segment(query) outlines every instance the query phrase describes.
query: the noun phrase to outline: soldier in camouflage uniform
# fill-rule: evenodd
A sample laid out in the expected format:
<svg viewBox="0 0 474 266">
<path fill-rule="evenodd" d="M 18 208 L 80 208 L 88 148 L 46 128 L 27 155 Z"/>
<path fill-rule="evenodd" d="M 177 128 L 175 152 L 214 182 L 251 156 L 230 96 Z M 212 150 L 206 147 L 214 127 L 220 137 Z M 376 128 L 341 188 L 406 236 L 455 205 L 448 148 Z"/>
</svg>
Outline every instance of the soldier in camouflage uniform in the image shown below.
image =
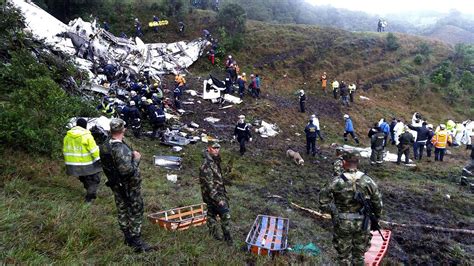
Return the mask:
<svg viewBox="0 0 474 266">
<path fill-rule="evenodd" d="M 343 156 L 343 165 L 344 173 L 336 177 L 322 190 L 319 197 L 319 201 L 322 211 L 330 212 L 332 217 L 334 229 L 333 240 L 334 246 L 338 253 L 338 263 L 344 265 L 364 265 L 364 254 L 368 250 L 371 238 L 370 228 L 370 224 L 364 229 L 363 224 L 364 216 L 359 213 L 362 208 L 362 204 L 354 198 L 357 191 L 363 193 L 364 198 L 368 200 L 371 204 L 376 218 L 380 217 L 382 209 L 382 198 L 377 186 L 371 178 L 365 174 L 357 170 L 357 167 L 360 155 L 356 152 L 345 152 Z"/>
<path fill-rule="evenodd" d="M 214 143 L 207 148 L 204 153 L 204 161 L 200 168 L 200 182 L 203 201 L 207 204 L 207 223 L 211 235 L 218 240 L 222 240 L 221 236 L 218 234 L 217 221 L 217 216 L 219 216 L 221 221 L 221 227 L 223 232 L 224 240 L 231 246 L 233 242 L 230 232 L 230 211 L 222 174 L 221 165 L 221 159 L 219 154 L 220 146 L 218 143 Z"/>
<path fill-rule="evenodd" d="M 108 179 L 106 185 L 110 187 L 114 195 L 117 208 L 119 225 L 124 234 L 125 240 L 125 244 L 133 248 L 137 252 L 146 252 L 151 250 L 150 246 L 141 240 L 141 227 L 143 219 L 144 206 L 141 191 L 141 181 L 139 169 L 141 155 L 138 151 L 133 151 L 123 140 L 125 129 L 125 122 L 121 119 L 112 119 L 110 125 L 112 137 L 100 147 L 100 155 L 102 162 L 104 172 Z"/>
</svg>

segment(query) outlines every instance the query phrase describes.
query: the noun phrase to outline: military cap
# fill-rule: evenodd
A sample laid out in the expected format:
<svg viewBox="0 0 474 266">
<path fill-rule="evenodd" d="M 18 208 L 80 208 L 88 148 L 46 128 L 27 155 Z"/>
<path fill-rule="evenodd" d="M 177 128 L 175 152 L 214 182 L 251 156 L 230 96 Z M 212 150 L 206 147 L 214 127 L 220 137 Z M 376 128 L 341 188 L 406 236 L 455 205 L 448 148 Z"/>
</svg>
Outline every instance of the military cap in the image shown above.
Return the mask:
<svg viewBox="0 0 474 266">
<path fill-rule="evenodd" d="M 125 127 L 125 121 L 119 118 L 112 118 L 110 124 L 110 128 L 111 132 L 118 132 L 122 131 Z"/>
<path fill-rule="evenodd" d="M 342 156 L 345 161 L 358 162 L 360 158 L 360 153 L 357 151 L 354 150 L 350 151 L 345 151 Z"/>
<path fill-rule="evenodd" d="M 221 148 L 221 145 L 219 143 L 215 142 L 213 142 L 211 146 L 213 148 Z"/>
</svg>

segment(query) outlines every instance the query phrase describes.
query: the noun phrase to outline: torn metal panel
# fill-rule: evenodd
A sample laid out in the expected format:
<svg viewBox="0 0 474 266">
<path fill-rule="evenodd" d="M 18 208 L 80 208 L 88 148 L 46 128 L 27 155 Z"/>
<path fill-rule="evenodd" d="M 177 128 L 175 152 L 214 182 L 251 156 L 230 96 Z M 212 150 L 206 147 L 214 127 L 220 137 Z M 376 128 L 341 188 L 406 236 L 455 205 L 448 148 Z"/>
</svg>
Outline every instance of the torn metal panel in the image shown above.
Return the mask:
<svg viewBox="0 0 474 266">
<path fill-rule="evenodd" d="M 136 37 L 134 41 L 129 39 L 119 38 L 99 27 L 95 21 L 91 23 L 84 21 L 80 18 L 73 20 L 67 25 L 58 20 L 30 1 L 18 0 L 7 0 L 19 9 L 25 18 L 25 24 L 32 33 L 35 39 L 42 41 L 54 49 L 65 53 L 76 58 L 80 58 L 87 54 L 86 59 L 92 64 L 78 63 L 80 68 L 91 70 L 93 60 L 97 63 L 101 60 L 124 68 L 133 73 L 148 70 L 151 77 L 158 80 L 160 75 L 174 73 L 191 65 L 198 59 L 208 44 L 207 40 L 201 38 L 188 42 L 183 41 L 169 44 L 164 43 L 146 44 Z"/>
<path fill-rule="evenodd" d="M 255 130 L 264 138 L 277 136 L 276 135 L 278 134 L 278 128 L 275 124 L 271 124 L 264 121 L 261 121 L 261 127 Z"/>
<path fill-rule="evenodd" d="M 87 121 L 87 129 L 89 129 L 89 130 L 95 126 L 101 127 L 103 129 L 107 131 L 110 131 L 110 119 L 104 116 L 100 116 L 99 118 L 82 117 Z M 75 117 L 71 118 L 66 126 L 69 129 L 75 126 L 76 126 L 76 122 L 79 117 Z"/>
<path fill-rule="evenodd" d="M 162 144 L 170 146 L 185 146 L 189 144 L 190 144 L 191 140 L 181 135 L 180 132 L 175 130 L 171 131 L 168 130 L 168 131 L 164 133 L 163 138 Z"/>
<path fill-rule="evenodd" d="M 163 167 L 170 170 L 178 170 L 181 168 L 182 162 L 182 158 L 173 156 L 163 156 L 155 155 L 154 157 L 153 155 L 154 165 L 157 166 Z"/>
</svg>

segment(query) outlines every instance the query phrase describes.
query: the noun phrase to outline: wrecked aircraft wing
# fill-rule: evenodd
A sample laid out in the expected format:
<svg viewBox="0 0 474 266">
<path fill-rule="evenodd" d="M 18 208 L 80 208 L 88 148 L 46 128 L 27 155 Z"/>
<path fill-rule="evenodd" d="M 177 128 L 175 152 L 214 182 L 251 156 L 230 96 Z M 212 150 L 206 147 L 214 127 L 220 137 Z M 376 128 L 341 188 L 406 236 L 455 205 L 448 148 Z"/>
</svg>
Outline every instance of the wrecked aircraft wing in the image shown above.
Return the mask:
<svg viewBox="0 0 474 266">
<path fill-rule="evenodd" d="M 86 70 L 92 69 L 92 62 L 109 62 L 114 65 L 122 67 L 133 73 L 138 73 L 142 71 L 149 71 L 150 76 L 158 79 L 159 75 L 174 73 L 191 65 L 200 57 L 204 49 L 208 44 L 207 40 L 201 38 L 188 42 L 182 41 L 168 44 L 162 43 L 145 44 L 138 38 L 133 40 L 117 37 L 101 28 L 95 23 L 86 22 L 79 18 L 72 21 L 67 25 L 63 23 L 30 1 L 18 0 L 7 0 L 19 9 L 25 18 L 26 26 L 35 39 L 42 41 L 56 50 L 75 57 L 87 59 L 88 63 L 83 60 L 74 60 L 79 67 Z M 93 73 L 89 70 L 89 76 Z"/>
</svg>

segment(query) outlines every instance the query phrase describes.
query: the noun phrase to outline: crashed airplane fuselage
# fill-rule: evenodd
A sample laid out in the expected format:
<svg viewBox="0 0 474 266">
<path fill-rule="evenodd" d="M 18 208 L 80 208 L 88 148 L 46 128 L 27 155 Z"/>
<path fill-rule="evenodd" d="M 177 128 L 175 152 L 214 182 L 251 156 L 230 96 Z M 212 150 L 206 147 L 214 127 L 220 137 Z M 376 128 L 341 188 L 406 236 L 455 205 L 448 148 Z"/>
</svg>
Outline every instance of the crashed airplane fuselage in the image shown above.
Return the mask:
<svg viewBox="0 0 474 266">
<path fill-rule="evenodd" d="M 183 41 L 169 44 L 159 43 L 145 44 L 140 38 L 130 39 L 117 37 L 97 26 L 95 22 L 86 22 L 79 18 L 72 21 L 67 25 L 63 23 L 30 1 L 20 0 L 7 0 L 14 6 L 19 9 L 25 18 L 25 24 L 35 39 L 42 41 L 53 49 L 74 57 L 77 66 L 89 73 L 89 78 L 94 78 L 92 71 L 94 63 L 101 64 L 105 63 L 110 64 L 134 74 L 147 71 L 151 77 L 157 78 L 161 75 L 175 73 L 193 64 L 201 55 L 208 42 L 201 38 L 188 42 Z"/>
</svg>

